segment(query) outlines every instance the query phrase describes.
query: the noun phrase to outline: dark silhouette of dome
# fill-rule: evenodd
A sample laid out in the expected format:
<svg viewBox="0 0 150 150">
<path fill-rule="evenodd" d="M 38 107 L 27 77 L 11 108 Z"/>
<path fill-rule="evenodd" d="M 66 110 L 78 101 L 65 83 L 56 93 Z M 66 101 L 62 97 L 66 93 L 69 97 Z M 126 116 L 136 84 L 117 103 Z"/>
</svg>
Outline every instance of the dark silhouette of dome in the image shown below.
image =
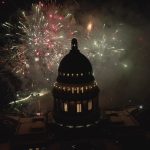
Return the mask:
<svg viewBox="0 0 150 150">
<path fill-rule="evenodd" d="M 70 50 L 69 54 L 68 54 L 64 57 L 60 63 L 60 65 L 58 71 L 61 72 L 77 73 L 88 72 L 92 72 L 92 68 L 91 64 L 87 58 L 81 53 L 79 52 L 81 51 Z"/>
<path fill-rule="evenodd" d="M 91 64 L 87 58 L 82 54 L 80 52 L 78 49 L 77 39 L 73 38 L 71 44 L 71 49 L 69 53 L 62 60 L 58 69 L 58 75 L 57 80 L 54 85 L 53 91 L 54 103 L 54 112 L 53 114 L 55 122 L 60 126 L 62 126 L 72 128 L 88 127 L 93 125 L 99 121 L 100 114 L 98 101 L 99 97 L 99 87 L 98 87 L 93 75 L 93 72 Z"/>
<path fill-rule="evenodd" d="M 90 82 L 94 80 L 92 66 L 90 62 L 78 49 L 77 41 L 74 37 L 72 40 L 72 48 L 68 54 L 61 60 L 58 70 L 59 74 L 57 80 L 58 82 L 67 83 L 81 83 Z M 68 81 L 68 77 L 70 76 L 70 78 Z M 77 77 L 78 79 L 75 78 Z"/>
</svg>

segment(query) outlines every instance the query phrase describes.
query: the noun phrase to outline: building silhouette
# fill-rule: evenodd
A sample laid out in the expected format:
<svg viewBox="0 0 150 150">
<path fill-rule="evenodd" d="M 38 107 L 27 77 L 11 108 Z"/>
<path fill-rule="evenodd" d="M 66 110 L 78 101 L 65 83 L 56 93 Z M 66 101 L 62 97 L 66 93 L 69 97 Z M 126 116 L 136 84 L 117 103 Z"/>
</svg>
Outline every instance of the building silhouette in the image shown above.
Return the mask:
<svg viewBox="0 0 150 150">
<path fill-rule="evenodd" d="M 57 80 L 54 85 L 53 91 L 54 101 L 54 119 L 56 123 L 60 126 L 62 126 L 72 128 L 88 127 L 94 125 L 94 124 L 99 122 L 100 112 L 98 101 L 99 99 L 99 89 L 95 80 L 93 73 L 92 67 L 90 61 L 79 51 L 78 46 L 77 39 L 73 38 L 71 44 L 71 49 L 69 53 L 61 60 L 58 70 L 58 75 Z"/>
</svg>

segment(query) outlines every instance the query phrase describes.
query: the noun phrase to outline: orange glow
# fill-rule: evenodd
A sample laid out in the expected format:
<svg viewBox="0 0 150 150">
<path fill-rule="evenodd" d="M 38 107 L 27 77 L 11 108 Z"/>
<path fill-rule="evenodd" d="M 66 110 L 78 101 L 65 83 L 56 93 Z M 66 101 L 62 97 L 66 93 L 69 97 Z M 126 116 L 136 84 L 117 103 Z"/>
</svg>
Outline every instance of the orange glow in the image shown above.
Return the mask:
<svg viewBox="0 0 150 150">
<path fill-rule="evenodd" d="M 87 26 L 88 33 L 89 32 L 92 30 L 93 26 L 92 22 L 89 22 Z"/>
</svg>

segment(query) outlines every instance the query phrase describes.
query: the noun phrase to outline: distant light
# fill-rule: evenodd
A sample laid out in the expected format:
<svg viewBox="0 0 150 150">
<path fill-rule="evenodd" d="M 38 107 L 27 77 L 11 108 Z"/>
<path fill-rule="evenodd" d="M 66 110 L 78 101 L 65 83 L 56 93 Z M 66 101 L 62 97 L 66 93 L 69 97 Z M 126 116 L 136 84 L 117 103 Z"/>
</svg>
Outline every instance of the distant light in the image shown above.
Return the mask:
<svg viewBox="0 0 150 150">
<path fill-rule="evenodd" d="M 114 38 L 113 36 L 112 40 L 116 40 L 115 36 Z"/>
<path fill-rule="evenodd" d="M 35 59 L 35 62 L 38 62 L 39 60 L 39 58 L 37 56 Z"/>
<path fill-rule="evenodd" d="M 61 52 L 60 54 L 58 54 L 59 57 L 63 57 L 62 56 Z"/>
<path fill-rule="evenodd" d="M 143 109 L 143 105 L 141 105 L 140 104 L 139 109 Z"/>
<path fill-rule="evenodd" d="M 49 56 L 50 54 L 51 53 L 46 53 L 45 56 Z"/>
<path fill-rule="evenodd" d="M 83 49 L 85 50 L 89 48 L 85 47 Z"/>
<path fill-rule="evenodd" d="M 89 127 L 93 124 L 87 124 L 86 127 Z"/>
<path fill-rule="evenodd" d="M 82 128 L 84 126 L 75 126 L 75 128 Z"/>
<path fill-rule="evenodd" d="M 51 14 L 48 16 L 51 18 L 54 16 Z"/>
<path fill-rule="evenodd" d="M 41 116 L 41 113 L 40 112 L 35 114 L 38 116 Z"/>
<path fill-rule="evenodd" d="M 129 66 L 127 64 L 123 64 L 123 67 L 126 68 Z"/>
<path fill-rule="evenodd" d="M 67 19 L 69 17 L 73 14 L 70 13 L 69 12 L 66 16 Z"/>
<path fill-rule="evenodd" d="M 93 44 L 97 47 L 98 47 L 98 42 L 95 40 Z"/>
<path fill-rule="evenodd" d="M 74 126 L 69 126 L 71 125 L 67 126 L 69 128 L 74 128 Z"/>
</svg>

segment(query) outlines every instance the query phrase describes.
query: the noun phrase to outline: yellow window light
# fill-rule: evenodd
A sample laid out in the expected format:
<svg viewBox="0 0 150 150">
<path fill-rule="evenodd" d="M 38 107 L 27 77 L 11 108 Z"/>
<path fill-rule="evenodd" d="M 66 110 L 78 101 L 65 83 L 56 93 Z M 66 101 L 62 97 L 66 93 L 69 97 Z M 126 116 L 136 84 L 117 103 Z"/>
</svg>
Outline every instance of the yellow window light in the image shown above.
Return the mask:
<svg viewBox="0 0 150 150">
<path fill-rule="evenodd" d="M 64 111 L 67 112 L 68 112 L 68 104 L 66 103 L 64 103 Z"/>
<path fill-rule="evenodd" d="M 81 92 L 84 93 L 84 89 L 85 88 L 81 87 Z"/>
<path fill-rule="evenodd" d="M 89 101 L 88 102 L 88 110 L 92 110 L 92 100 L 91 100 Z"/>
<path fill-rule="evenodd" d="M 82 108 L 81 103 L 77 103 L 77 113 L 82 112 Z"/>
</svg>

